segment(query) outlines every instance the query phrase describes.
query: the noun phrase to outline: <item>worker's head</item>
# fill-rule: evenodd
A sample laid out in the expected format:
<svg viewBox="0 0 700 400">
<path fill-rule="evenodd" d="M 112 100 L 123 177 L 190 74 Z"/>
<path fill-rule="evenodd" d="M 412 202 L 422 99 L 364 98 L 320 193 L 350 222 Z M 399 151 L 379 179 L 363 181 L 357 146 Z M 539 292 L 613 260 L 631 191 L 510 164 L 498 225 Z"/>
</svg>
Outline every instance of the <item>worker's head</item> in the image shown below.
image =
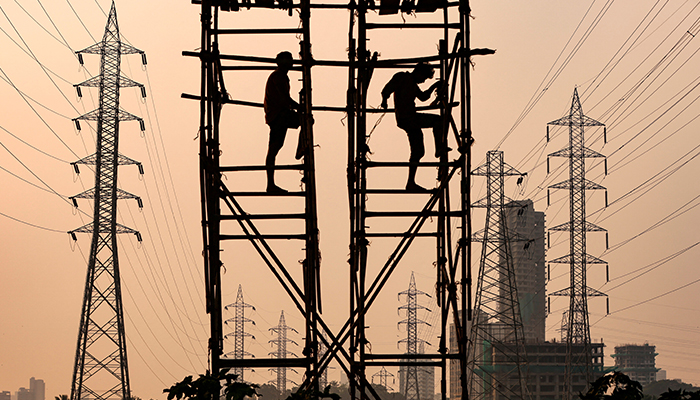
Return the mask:
<svg viewBox="0 0 700 400">
<path fill-rule="evenodd" d="M 412 72 L 416 79 L 417 83 L 421 83 L 426 81 L 434 76 L 434 71 L 433 67 L 429 64 L 421 62 L 417 64 L 414 68 L 413 72 Z"/>
<path fill-rule="evenodd" d="M 277 55 L 275 59 L 279 69 L 287 70 L 287 71 L 291 69 L 293 64 L 293 58 L 292 54 L 288 51 L 284 51 L 277 54 Z"/>
</svg>

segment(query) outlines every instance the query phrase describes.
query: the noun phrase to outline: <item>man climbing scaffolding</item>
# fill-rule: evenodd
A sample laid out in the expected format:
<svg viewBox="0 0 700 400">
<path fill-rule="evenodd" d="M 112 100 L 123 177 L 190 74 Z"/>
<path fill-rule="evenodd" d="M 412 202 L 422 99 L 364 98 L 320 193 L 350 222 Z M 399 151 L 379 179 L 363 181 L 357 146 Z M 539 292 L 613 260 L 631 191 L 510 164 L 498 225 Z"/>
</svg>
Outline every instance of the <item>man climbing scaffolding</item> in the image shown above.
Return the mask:
<svg viewBox="0 0 700 400">
<path fill-rule="evenodd" d="M 265 121 L 270 127 L 270 134 L 268 150 L 265 163 L 267 175 L 267 192 L 273 194 L 282 194 L 288 191 L 276 185 L 274 177 L 276 156 L 284 145 L 287 129 L 297 129 L 300 125 L 300 117 L 297 111 L 301 106 L 290 97 L 290 82 L 288 74 L 293 65 L 293 58 L 291 52 L 283 51 L 276 56 L 277 67 L 269 76 L 266 84 L 264 101 Z"/>
<path fill-rule="evenodd" d="M 406 190 L 422 192 L 428 191 L 416 183 L 415 178 L 417 170 L 417 164 L 425 154 L 424 142 L 422 128 L 432 128 L 435 144 L 435 157 L 439 158 L 444 155 L 450 150 L 446 145 L 446 133 L 440 115 L 416 112 L 415 100 L 425 101 L 429 99 L 433 91 L 441 88 L 443 82 L 438 80 L 423 92 L 418 85 L 433 77 L 434 73 L 432 65 L 422 63 L 418 63 L 411 72 L 397 72 L 381 91 L 382 99 L 381 107 L 387 109 L 387 99 L 393 94 L 394 103 L 397 126 L 407 133 L 410 147 L 409 168 Z"/>
</svg>

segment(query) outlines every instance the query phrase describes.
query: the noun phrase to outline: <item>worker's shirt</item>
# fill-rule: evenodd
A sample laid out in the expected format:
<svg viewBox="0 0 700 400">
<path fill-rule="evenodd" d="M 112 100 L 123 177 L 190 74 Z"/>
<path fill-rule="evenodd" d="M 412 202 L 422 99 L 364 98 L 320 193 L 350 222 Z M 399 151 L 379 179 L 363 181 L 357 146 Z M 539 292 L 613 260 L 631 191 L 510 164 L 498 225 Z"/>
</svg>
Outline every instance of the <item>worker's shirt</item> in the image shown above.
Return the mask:
<svg viewBox="0 0 700 400">
<path fill-rule="evenodd" d="M 293 108 L 294 103 L 290 96 L 290 80 L 286 73 L 275 69 L 270 75 L 266 84 L 264 102 L 265 120 L 268 125 L 272 124 L 277 117 L 282 112 Z"/>
<path fill-rule="evenodd" d="M 416 114 L 416 110 L 415 99 L 421 97 L 423 93 L 418 86 L 414 79 L 413 75 L 409 72 L 397 72 L 385 86 L 382 91 L 383 98 L 387 98 L 393 93 L 396 120 L 398 125 L 401 126 L 402 122 L 406 122 L 413 119 Z"/>
</svg>

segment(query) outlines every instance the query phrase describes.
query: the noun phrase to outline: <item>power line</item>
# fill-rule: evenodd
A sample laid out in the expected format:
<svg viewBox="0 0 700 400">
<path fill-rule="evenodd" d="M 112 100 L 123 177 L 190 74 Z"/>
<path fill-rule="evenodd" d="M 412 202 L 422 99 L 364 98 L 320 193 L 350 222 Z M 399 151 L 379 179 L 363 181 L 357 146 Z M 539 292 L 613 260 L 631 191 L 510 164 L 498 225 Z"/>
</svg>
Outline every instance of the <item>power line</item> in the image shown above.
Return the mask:
<svg viewBox="0 0 700 400">
<path fill-rule="evenodd" d="M 25 141 L 2 126 L 0 126 L 0 130 L 4 131 L 22 143 L 42 154 L 56 160 L 64 163 L 69 164 L 69 161 L 59 158 L 36 147 Z"/>
<path fill-rule="evenodd" d="M 65 234 L 65 230 L 60 230 L 49 228 L 35 224 L 16 218 L 4 213 L 0 212 L 0 216 L 1 215 L 7 218 L 23 224 L 29 226 L 43 230 L 53 232 Z"/>
<path fill-rule="evenodd" d="M 494 148 L 499 148 L 532 110 L 563 71 L 571 60 L 588 38 L 594 29 L 605 15 L 615 0 L 608 0 L 604 5 L 578 41 L 559 67 L 549 79 L 545 85 L 544 83 L 554 67 L 561 57 L 565 50 L 569 45 L 596 2 L 592 2 L 571 36 L 538 87 L 523 111 L 510 129 Z"/>
<path fill-rule="evenodd" d="M 700 242 L 696 242 L 696 243 L 681 250 L 671 255 L 665 257 L 650 264 L 614 278 L 610 280 L 613 281 L 643 270 L 647 270 L 638 275 L 611 288 L 607 288 L 609 292 L 632 281 L 664 265 L 679 256 L 683 254 L 697 246 Z"/>
<path fill-rule="evenodd" d="M 638 306 L 666 296 L 673 293 L 700 282 L 700 278 L 676 288 L 664 293 L 642 301 L 632 305 L 611 312 L 610 314 L 615 314 Z"/>
</svg>

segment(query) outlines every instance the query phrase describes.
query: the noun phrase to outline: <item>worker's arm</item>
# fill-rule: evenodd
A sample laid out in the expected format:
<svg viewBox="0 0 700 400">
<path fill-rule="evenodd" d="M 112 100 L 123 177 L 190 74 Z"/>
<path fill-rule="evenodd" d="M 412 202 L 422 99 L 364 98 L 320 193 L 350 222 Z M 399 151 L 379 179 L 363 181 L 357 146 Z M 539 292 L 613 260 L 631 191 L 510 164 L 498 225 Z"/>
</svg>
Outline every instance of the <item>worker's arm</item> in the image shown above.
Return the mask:
<svg viewBox="0 0 700 400">
<path fill-rule="evenodd" d="M 393 92 L 394 94 L 396 84 L 395 81 L 396 81 L 395 76 L 384 86 L 381 93 L 382 97 L 382 102 L 380 106 L 385 109 L 388 107 L 387 101 Z"/>
<path fill-rule="evenodd" d="M 433 91 L 437 89 L 441 86 L 443 82 L 440 80 L 438 80 L 432 84 L 428 89 L 424 91 L 420 91 L 417 97 L 420 101 L 424 101 L 428 100 L 431 96 Z"/>
</svg>

